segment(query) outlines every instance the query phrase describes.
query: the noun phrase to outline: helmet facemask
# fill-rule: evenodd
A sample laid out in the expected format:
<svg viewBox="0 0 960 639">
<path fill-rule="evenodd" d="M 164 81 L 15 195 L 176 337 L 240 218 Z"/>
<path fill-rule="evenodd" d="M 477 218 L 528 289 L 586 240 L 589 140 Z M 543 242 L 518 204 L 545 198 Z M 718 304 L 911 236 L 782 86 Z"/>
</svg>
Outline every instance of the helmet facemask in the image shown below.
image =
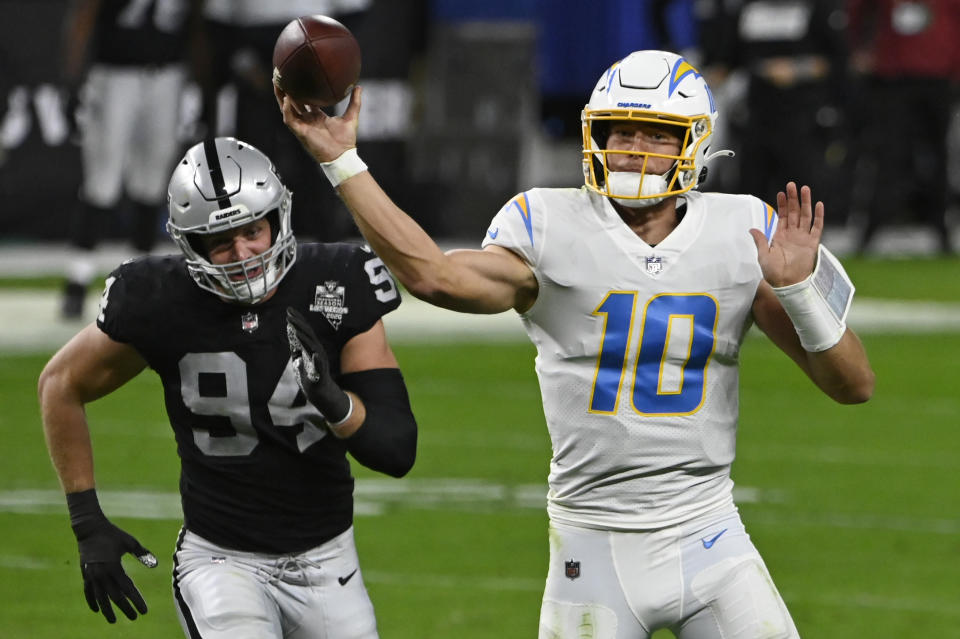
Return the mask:
<svg viewBox="0 0 960 639">
<path fill-rule="evenodd" d="M 255 148 L 232 138 L 219 138 L 192 146 L 174 172 L 168 194 L 170 218 L 166 228 L 186 257 L 188 271 L 199 287 L 229 301 L 252 305 L 263 301 L 276 287 L 292 266 L 296 258 L 296 245 L 290 222 L 292 195 L 282 183 L 269 159 Z M 270 224 L 271 244 L 263 253 L 241 260 L 223 264 L 212 264 L 204 246 L 203 237 L 231 231 L 265 218 Z"/>
<path fill-rule="evenodd" d="M 717 115 L 711 93 L 698 71 L 677 54 L 660 51 L 638 51 L 612 66 L 601 78 L 582 113 L 583 168 L 586 187 L 629 207 L 647 207 L 695 188 L 705 179 L 710 140 Z M 615 121 L 667 125 L 675 128 L 681 141 L 678 154 L 672 155 L 632 150 L 611 150 L 606 148 L 611 125 Z M 615 154 L 630 155 L 642 158 L 641 169 L 629 171 L 609 171 L 609 158 Z M 665 158 L 672 161 L 671 168 L 659 175 L 646 169 L 651 158 Z"/>
<path fill-rule="evenodd" d="M 246 224 L 252 223 L 259 219 L 265 219 L 270 223 L 271 247 L 262 253 L 242 260 L 221 264 L 212 264 L 202 241 L 204 233 L 189 232 L 182 234 L 195 256 L 187 256 L 188 271 L 201 288 L 214 293 L 227 300 L 250 304 L 255 304 L 263 300 L 276 286 L 289 269 L 296 257 L 295 238 L 288 232 L 280 242 L 282 234 L 278 232 L 280 221 L 279 209 L 273 209 L 264 215 L 253 217 Z M 174 236 L 175 241 L 183 247 L 180 241 Z"/>
<path fill-rule="evenodd" d="M 584 138 L 584 174 L 587 187 L 628 207 L 642 207 L 654 205 L 669 197 L 687 192 L 697 185 L 700 162 L 697 158 L 712 132 L 710 117 L 680 117 L 669 114 L 625 109 L 613 109 L 604 111 L 585 111 L 583 116 Z M 681 147 L 677 155 L 635 150 L 615 150 L 606 148 L 611 124 L 616 121 L 668 125 L 677 130 Z M 623 171 L 610 171 L 610 158 L 615 155 L 639 157 L 642 161 L 639 170 Z M 671 167 L 660 175 L 647 167 L 652 158 L 663 158 L 671 161 Z"/>
</svg>

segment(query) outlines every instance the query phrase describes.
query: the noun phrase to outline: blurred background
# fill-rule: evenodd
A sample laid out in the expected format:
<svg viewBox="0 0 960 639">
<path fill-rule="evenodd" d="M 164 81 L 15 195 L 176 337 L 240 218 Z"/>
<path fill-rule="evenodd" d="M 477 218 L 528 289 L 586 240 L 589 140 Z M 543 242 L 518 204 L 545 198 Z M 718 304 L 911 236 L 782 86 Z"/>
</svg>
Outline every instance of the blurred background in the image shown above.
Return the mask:
<svg viewBox="0 0 960 639">
<path fill-rule="evenodd" d="M 751 193 L 772 203 L 788 179 L 809 184 L 828 212 L 824 242 L 841 257 L 858 289 L 849 320 L 866 345 L 878 379 L 875 397 L 864 407 L 838 407 L 822 397 L 770 342 L 750 336 L 744 346 L 740 433 L 734 475 L 743 517 L 805 637 L 960 637 L 960 494 L 957 490 L 960 352 L 960 104 L 960 0 L 78 0 L 0 0 L 0 399 L 4 454 L 0 481 L 0 637 L 115 637 L 179 637 L 169 593 L 169 555 L 179 524 L 176 458 L 156 376 L 148 374 L 90 407 L 105 508 L 163 559 L 160 571 L 132 569 L 152 606 L 148 618 L 108 629 L 84 607 L 62 495 L 46 457 L 34 392 L 41 366 L 83 323 L 93 320 L 103 277 L 124 259 L 142 252 L 175 252 L 165 233 L 165 183 L 184 150 L 208 134 L 236 135 L 269 154 L 294 194 L 294 227 L 300 240 L 357 239 L 359 234 L 327 182 L 282 123 L 270 88 L 272 42 L 294 16 L 317 13 L 333 16 L 353 30 L 363 50 L 360 153 L 387 192 L 446 246 L 478 246 L 490 218 L 516 193 L 534 186 L 581 186 L 580 113 L 597 79 L 614 61 L 636 49 L 661 48 L 682 52 L 709 80 L 721 112 L 712 146 L 737 152 L 712 164 L 705 190 Z M 358 545 L 384 637 L 534 637 L 546 563 L 545 479 L 550 451 L 532 365 L 535 354 L 513 314 L 456 317 L 405 297 L 386 321 L 422 427 L 418 463 L 409 478 L 394 483 L 357 468 Z"/>
<path fill-rule="evenodd" d="M 262 2 L 211 0 L 193 3 L 201 18 L 179 23 L 178 60 L 148 39 L 140 39 L 136 57 L 110 62 L 109 31 L 92 29 L 86 49 L 70 46 L 68 34 L 77 29 L 69 0 L 0 0 L 0 202 L 1 250 L 41 243 L 48 267 L 58 246 L 74 243 L 79 210 L 94 195 L 82 193 L 82 147 L 85 109 L 107 108 L 85 90 L 91 66 L 124 64 L 149 70 L 177 63 L 186 76 L 178 88 L 174 159 L 207 133 L 240 136 L 273 157 L 295 196 L 298 235 L 329 241 L 357 235 L 336 197 L 283 126 L 269 91 L 273 39 L 291 16 L 320 12 L 338 18 L 354 31 L 363 49 L 362 83 L 366 91 L 360 131 L 363 156 L 388 192 L 435 236 L 476 244 L 490 217 L 516 192 L 534 186 L 580 185 L 580 111 L 597 79 L 613 61 L 636 49 L 662 48 L 681 52 L 706 75 L 718 99 L 720 121 L 713 148 L 732 148 L 738 156 L 716 162 L 705 190 L 748 192 L 770 201 L 789 178 L 808 184 L 827 205 L 828 239 L 840 252 L 945 252 L 951 250 L 960 183 L 960 116 L 957 112 L 956 81 L 960 75 L 960 7 L 952 0 L 909 2 L 842 0 L 595 0 L 588 5 L 576 0 L 309 0 Z M 144 204 L 159 209 L 148 229 L 158 242 L 165 242 L 163 202 L 146 202 L 125 191 L 97 210 L 97 241 L 129 243 Z M 145 22 L 190 9 L 188 0 L 135 1 Z M 113 155 L 138 154 L 135 140 Z M 138 115 L 141 130 L 150 117 Z"/>
</svg>

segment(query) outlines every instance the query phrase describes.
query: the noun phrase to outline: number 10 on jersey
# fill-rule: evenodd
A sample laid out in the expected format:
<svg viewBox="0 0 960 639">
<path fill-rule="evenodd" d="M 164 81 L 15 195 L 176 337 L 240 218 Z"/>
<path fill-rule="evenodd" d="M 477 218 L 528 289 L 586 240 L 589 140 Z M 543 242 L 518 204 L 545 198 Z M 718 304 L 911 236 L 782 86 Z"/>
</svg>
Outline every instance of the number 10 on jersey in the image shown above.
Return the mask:
<svg viewBox="0 0 960 639">
<path fill-rule="evenodd" d="M 648 299 L 640 319 L 639 342 L 632 378 L 632 406 L 638 413 L 653 415 L 685 415 L 698 411 L 704 399 L 706 368 L 716 343 L 717 301 L 707 294 L 661 294 Z M 592 314 L 604 316 L 604 327 L 589 412 L 616 413 L 633 332 L 637 292 L 611 290 Z"/>
</svg>

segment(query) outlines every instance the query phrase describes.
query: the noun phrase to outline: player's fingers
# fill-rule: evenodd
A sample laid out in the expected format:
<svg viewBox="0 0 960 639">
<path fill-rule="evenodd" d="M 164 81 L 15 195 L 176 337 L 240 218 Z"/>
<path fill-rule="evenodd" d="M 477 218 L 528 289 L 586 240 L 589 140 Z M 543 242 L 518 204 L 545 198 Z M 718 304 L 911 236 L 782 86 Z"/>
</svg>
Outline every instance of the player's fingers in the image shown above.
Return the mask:
<svg viewBox="0 0 960 639">
<path fill-rule="evenodd" d="M 353 88 L 347 108 L 342 116 L 344 120 L 356 121 L 360 113 L 362 88 L 358 85 Z"/>
<path fill-rule="evenodd" d="M 766 237 L 763 232 L 757 229 L 748 229 L 755 243 L 758 252 L 758 256 L 762 256 L 770 251 L 770 248 Z"/>
<path fill-rule="evenodd" d="M 305 333 L 304 322 L 301 316 L 292 309 L 288 308 L 287 319 L 287 323 L 289 328 L 293 333 L 298 343 L 298 345 L 303 343 L 303 338 Z"/>
<path fill-rule="evenodd" d="M 819 239 L 822 234 L 824 228 L 825 208 L 823 202 L 819 201 L 815 205 L 811 230 L 812 234 Z"/>
<path fill-rule="evenodd" d="M 99 612 L 99 606 L 97 600 L 95 588 L 93 584 L 90 580 L 85 578 L 83 585 L 84 595 L 89 608 L 94 612 Z"/>
<path fill-rule="evenodd" d="M 121 592 L 122 602 L 126 605 L 126 609 L 122 607 L 129 618 L 134 619 L 136 616 L 132 610 L 127 611 L 130 607 L 125 603 L 128 599 L 140 614 L 145 614 L 147 611 L 147 605 L 141 594 L 130 578 L 125 572 L 117 576 L 118 582 Z"/>
<path fill-rule="evenodd" d="M 787 221 L 788 214 L 787 207 L 787 195 L 782 191 L 777 192 L 777 206 L 778 228 L 785 228 Z"/>
<path fill-rule="evenodd" d="M 283 99 L 286 94 L 277 84 L 275 80 L 273 83 L 273 91 L 279 107 L 283 112 Z"/>
<path fill-rule="evenodd" d="M 317 351 L 320 344 L 319 339 L 311 326 L 305 317 L 295 309 L 288 307 L 287 312 L 287 316 L 288 322 L 296 332 L 299 341 L 311 351 Z"/>
<path fill-rule="evenodd" d="M 290 353 L 295 357 L 299 356 L 302 347 L 296 332 L 296 329 L 288 322 L 286 332 Z"/>
<path fill-rule="evenodd" d="M 288 96 L 283 96 L 280 100 L 280 105 L 283 121 L 288 126 L 292 126 L 295 120 L 295 114 L 293 110 L 292 103 Z"/>
<path fill-rule="evenodd" d="M 287 320 L 291 323 L 297 328 L 301 329 L 306 323 L 306 321 L 302 314 L 299 311 L 292 307 L 288 306 L 286 309 Z"/>
<path fill-rule="evenodd" d="M 110 602 L 110 597 L 107 591 L 104 587 L 102 583 L 98 581 L 93 587 L 94 594 L 99 610 L 108 622 L 112 624 L 116 622 L 116 616 Z"/>
<path fill-rule="evenodd" d="M 812 196 L 810 187 L 804 184 L 800 190 L 799 228 L 804 231 L 809 231 L 811 228 L 813 215 L 812 210 Z"/>
<path fill-rule="evenodd" d="M 158 564 L 156 557 L 151 552 L 140 546 L 139 549 L 134 551 L 134 554 L 141 564 L 149 568 L 155 568 Z"/>
<path fill-rule="evenodd" d="M 118 574 L 114 570 L 104 574 L 100 583 L 109 599 L 105 605 L 110 607 L 110 600 L 130 619 L 135 619 L 137 615 L 127 598 L 127 590 L 125 582 L 129 582 L 129 587 L 135 590 L 132 583 L 125 574 Z M 100 597 L 101 608 L 104 608 L 103 600 Z M 118 570 L 123 571 L 119 567 Z"/>
<path fill-rule="evenodd" d="M 294 99 L 289 96 L 285 97 L 289 102 L 291 108 L 293 112 L 297 117 L 302 119 L 306 117 L 307 111 L 303 105 L 298 104 Z"/>
<path fill-rule="evenodd" d="M 289 95 L 284 95 L 282 99 L 281 109 L 284 115 L 284 122 L 288 124 L 295 121 L 301 117 L 302 115 L 298 106 Z"/>
<path fill-rule="evenodd" d="M 790 229 L 796 228 L 799 223 L 799 203 L 796 183 L 791 181 L 786 184 L 786 197 L 787 227 Z"/>
</svg>

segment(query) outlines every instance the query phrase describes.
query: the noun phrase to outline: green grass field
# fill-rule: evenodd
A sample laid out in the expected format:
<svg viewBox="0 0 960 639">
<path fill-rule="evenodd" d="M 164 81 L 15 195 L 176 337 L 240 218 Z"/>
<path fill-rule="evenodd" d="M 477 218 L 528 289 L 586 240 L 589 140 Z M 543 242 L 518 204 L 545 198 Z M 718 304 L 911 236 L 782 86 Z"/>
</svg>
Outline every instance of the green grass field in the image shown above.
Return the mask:
<svg viewBox="0 0 960 639">
<path fill-rule="evenodd" d="M 804 638 L 824 639 L 927 637 L 960 637 L 960 453 L 959 332 L 893 334 L 871 331 L 862 335 L 879 379 L 874 399 L 864 406 L 842 407 L 824 398 L 787 358 L 761 338 L 750 337 L 744 348 L 739 445 L 734 469 L 744 522 L 766 560 Z M 358 468 L 356 535 L 366 582 L 377 610 L 382 638 L 534 638 L 547 557 L 546 520 L 543 503 L 550 450 L 533 369 L 534 349 L 526 343 L 488 342 L 432 345 L 395 343 L 420 423 L 419 462 L 406 480 L 391 480 Z M 132 517 L 148 503 L 170 504 L 177 485 L 178 463 L 155 376 L 147 372 L 113 395 L 90 406 L 100 486 L 108 514 L 159 556 L 162 565 L 154 570 L 126 564 L 152 609 L 144 618 L 110 627 L 87 609 L 82 596 L 74 542 L 56 481 L 44 448 L 35 396 L 35 379 L 50 353 L 0 354 L 0 423 L 5 449 L 0 474 L 0 639 L 168 638 L 181 636 L 170 593 L 171 552 L 180 523 L 169 507 Z M 864 260 L 847 263 L 862 296 L 960 302 L 960 261 L 927 260 L 891 262 Z"/>
</svg>

